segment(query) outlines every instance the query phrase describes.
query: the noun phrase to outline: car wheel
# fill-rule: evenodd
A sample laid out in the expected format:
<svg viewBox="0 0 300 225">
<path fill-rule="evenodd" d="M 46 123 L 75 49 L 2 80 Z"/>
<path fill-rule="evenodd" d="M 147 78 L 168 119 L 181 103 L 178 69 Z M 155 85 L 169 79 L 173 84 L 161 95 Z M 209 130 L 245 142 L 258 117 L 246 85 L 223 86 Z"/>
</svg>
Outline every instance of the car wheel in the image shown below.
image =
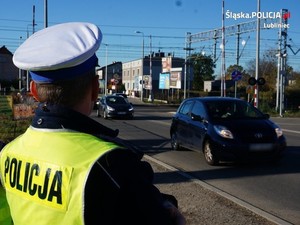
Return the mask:
<svg viewBox="0 0 300 225">
<path fill-rule="evenodd" d="M 209 141 L 206 141 L 204 145 L 204 150 L 203 148 L 204 155 L 206 162 L 210 165 L 217 165 L 219 162 L 217 158 L 213 153 L 211 147 L 211 145 Z"/>
<path fill-rule="evenodd" d="M 171 135 L 171 148 L 174 150 L 179 150 L 180 148 L 180 146 L 179 146 L 176 132 L 173 132 Z"/>
</svg>

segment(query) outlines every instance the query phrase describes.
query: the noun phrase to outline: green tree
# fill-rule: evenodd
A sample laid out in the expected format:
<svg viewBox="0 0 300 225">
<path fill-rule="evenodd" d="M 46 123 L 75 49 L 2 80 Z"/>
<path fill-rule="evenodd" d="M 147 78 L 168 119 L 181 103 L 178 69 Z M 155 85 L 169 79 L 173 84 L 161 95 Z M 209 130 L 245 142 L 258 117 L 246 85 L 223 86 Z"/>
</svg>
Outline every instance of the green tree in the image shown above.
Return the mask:
<svg viewBox="0 0 300 225">
<path fill-rule="evenodd" d="M 207 56 L 199 53 L 198 54 L 194 54 L 191 56 L 191 60 L 192 62 L 194 74 L 193 85 L 193 89 L 198 90 L 203 90 L 204 86 L 204 81 L 214 80 L 215 77 L 213 76 L 215 65 L 215 64 L 211 56 Z"/>
</svg>

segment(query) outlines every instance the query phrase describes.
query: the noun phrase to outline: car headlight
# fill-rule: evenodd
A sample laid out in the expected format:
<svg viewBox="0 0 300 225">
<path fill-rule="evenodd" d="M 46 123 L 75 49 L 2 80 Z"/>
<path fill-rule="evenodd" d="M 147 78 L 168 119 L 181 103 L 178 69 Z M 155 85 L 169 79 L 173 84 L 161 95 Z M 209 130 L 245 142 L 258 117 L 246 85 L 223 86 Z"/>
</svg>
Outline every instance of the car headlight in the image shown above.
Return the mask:
<svg viewBox="0 0 300 225">
<path fill-rule="evenodd" d="M 234 138 L 230 130 L 229 131 L 226 127 L 219 125 L 215 125 L 214 128 L 217 134 L 224 138 L 232 139 Z"/>
<path fill-rule="evenodd" d="M 277 138 L 281 137 L 283 134 L 283 132 L 281 128 L 277 127 L 276 129 L 275 127 L 275 131 L 277 135 Z"/>
<path fill-rule="evenodd" d="M 115 109 L 109 106 L 107 106 L 107 110 L 110 111 L 115 111 Z"/>
</svg>

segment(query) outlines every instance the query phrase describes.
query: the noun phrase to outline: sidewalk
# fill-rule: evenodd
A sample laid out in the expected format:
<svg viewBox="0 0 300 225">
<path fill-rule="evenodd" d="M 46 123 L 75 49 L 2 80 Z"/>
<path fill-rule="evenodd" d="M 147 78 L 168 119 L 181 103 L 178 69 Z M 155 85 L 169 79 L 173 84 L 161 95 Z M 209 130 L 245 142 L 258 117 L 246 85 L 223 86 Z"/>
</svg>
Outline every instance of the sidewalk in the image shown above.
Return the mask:
<svg viewBox="0 0 300 225">
<path fill-rule="evenodd" d="M 183 214 L 187 221 L 187 225 L 249 225 L 292 225 L 276 217 L 253 206 L 215 188 L 204 182 L 194 178 L 185 173 L 174 168 L 147 155 L 144 155 L 144 160 L 150 163 L 155 173 L 154 185 L 163 193 L 174 195 L 178 201 L 179 209 Z"/>
</svg>

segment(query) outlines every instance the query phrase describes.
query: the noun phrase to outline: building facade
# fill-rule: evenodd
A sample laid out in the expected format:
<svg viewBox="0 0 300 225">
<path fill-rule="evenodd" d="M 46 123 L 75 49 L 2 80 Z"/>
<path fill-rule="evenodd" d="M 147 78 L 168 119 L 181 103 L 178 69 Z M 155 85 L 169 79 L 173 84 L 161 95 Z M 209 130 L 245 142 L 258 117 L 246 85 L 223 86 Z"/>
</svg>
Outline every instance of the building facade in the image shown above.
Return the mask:
<svg viewBox="0 0 300 225">
<path fill-rule="evenodd" d="M 180 75 L 179 77 L 180 81 L 180 85 L 179 89 L 182 88 L 182 84 L 184 67 L 184 59 L 173 57 L 170 53 L 167 57 L 164 52 L 158 52 L 151 55 L 146 56 L 142 59 L 140 59 L 124 63 L 123 62 L 122 69 L 122 81 L 125 86 L 126 92 L 129 95 L 137 96 L 141 97 L 142 93 L 144 98 L 148 98 L 155 97 L 162 85 L 160 85 L 163 73 L 170 73 L 175 67 L 177 70 L 177 75 L 180 71 Z M 170 87 L 163 87 L 168 89 Z"/>
<path fill-rule="evenodd" d="M 99 76 L 100 94 L 107 94 L 116 92 L 120 92 L 120 89 L 122 89 L 121 84 L 122 86 L 122 62 L 113 62 L 112 64 L 96 69 L 96 72 Z M 106 88 L 106 93 L 105 91 Z"/>
<path fill-rule="evenodd" d="M 11 85 L 13 81 L 14 83 L 18 82 L 19 78 L 19 75 L 23 76 L 23 71 L 19 71 L 19 69 L 14 65 L 12 60 L 13 54 L 4 46 L 3 45 L 0 49 L 0 88 L 6 88 L 5 85 Z M 18 73 L 21 72 L 20 74 Z"/>
<path fill-rule="evenodd" d="M 100 94 L 108 94 L 116 92 L 123 92 L 130 96 L 152 99 L 155 97 L 160 97 L 159 94 L 167 90 L 173 89 L 173 93 L 175 89 L 179 90 L 184 88 L 185 68 L 185 59 L 175 57 L 169 54 L 166 57 L 164 52 L 157 52 L 139 59 L 123 63 L 119 62 L 115 62 L 109 65 L 97 69 L 97 74 L 99 75 L 100 89 L 101 90 Z M 105 84 L 107 88 L 105 93 Z"/>
</svg>

